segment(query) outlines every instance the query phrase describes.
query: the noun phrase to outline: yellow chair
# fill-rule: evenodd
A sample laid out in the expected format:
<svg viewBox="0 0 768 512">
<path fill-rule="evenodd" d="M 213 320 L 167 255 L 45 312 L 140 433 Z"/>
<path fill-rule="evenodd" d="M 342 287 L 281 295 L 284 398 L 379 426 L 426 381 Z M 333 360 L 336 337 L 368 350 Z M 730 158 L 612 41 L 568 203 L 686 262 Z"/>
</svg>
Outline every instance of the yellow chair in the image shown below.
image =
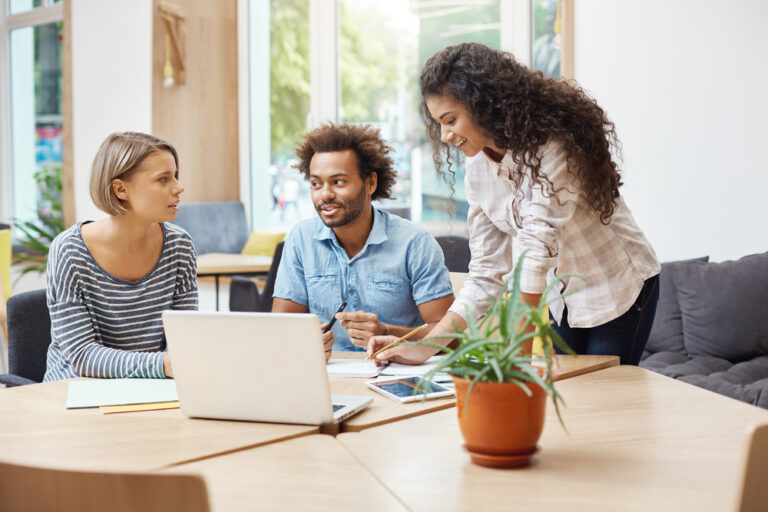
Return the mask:
<svg viewBox="0 0 768 512">
<path fill-rule="evenodd" d="M 281 232 L 273 232 L 266 230 L 256 228 L 251 231 L 250 236 L 241 252 L 243 254 L 248 254 L 270 256 L 274 255 L 277 244 L 284 241 L 286 234 Z"/>
<path fill-rule="evenodd" d="M 7 329 L 6 300 L 10 297 L 11 293 L 10 264 L 11 266 L 11 236 L 10 227 L 6 224 L 0 224 L 0 326 L 3 332 L 3 338 L 7 345 Z"/>
<path fill-rule="evenodd" d="M 112 512 L 166 512 L 172 510 L 182 510 L 186 512 L 206 512 L 210 510 L 205 480 L 199 475 L 189 474 L 134 473 L 78 471 L 36 467 L 0 462 L 0 510 L 19 511 L 68 510 L 84 512 L 108 510 Z"/>
</svg>

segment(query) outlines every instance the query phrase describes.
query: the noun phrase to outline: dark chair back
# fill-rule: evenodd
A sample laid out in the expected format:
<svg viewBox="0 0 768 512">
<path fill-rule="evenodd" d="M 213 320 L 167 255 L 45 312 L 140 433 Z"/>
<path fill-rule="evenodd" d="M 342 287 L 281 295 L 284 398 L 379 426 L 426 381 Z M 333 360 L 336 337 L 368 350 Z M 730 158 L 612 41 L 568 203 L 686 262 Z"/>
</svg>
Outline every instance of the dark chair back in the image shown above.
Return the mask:
<svg viewBox="0 0 768 512">
<path fill-rule="evenodd" d="M 8 362 L 10 377 L 16 376 L 36 382 L 42 382 L 45 373 L 48 348 L 51 342 L 51 325 L 45 290 L 41 289 L 17 294 L 11 297 L 7 303 L 8 331 Z"/>
<path fill-rule="evenodd" d="M 436 236 L 435 237 L 442 249 L 444 254 L 446 266 L 450 272 L 460 272 L 467 273 L 469 264 L 471 259 L 471 255 L 468 238 L 463 236 L 455 235 Z"/>
<path fill-rule="evenodd" d="M 215 253 L 240 253 L 247 241 L 249 233 L 245 211 L 243 204 L 238 201 L 193 203 L 186 204 L 182 203 L 173 224 L 183 228 L 190 234 L 198 254 Z"/>
<path fill-rule="evenodd" d="M 240 276 L 234 276 L 230 284 L 230 311 L 263 312 L 270 312 L 272 308 L 273 295 L 277 272 L 279 267 L 284 245 L 284 241 L 277 244 L 264 289 L 260 293 L 256 284 L 251 279 Z"/>
</svg>

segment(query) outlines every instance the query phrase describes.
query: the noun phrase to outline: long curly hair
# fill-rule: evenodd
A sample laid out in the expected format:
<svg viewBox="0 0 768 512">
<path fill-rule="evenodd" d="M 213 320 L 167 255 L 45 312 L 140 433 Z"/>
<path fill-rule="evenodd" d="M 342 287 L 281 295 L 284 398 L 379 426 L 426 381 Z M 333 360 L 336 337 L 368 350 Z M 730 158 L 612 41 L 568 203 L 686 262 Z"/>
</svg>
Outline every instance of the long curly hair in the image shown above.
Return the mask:
<svg viewBox="0 0 768 512">
<path fill-rule="evenodd" d="M 519 191 L 525 169 L 530 169 L 532 179 L 549 195 L 556 194 L 552 183 L 541 171 L 541 156 L 539 149 L 551 139 L 563 144 L 570 172 L 575 174 L 588 203 L 597 213 L 602 223 L 609 224 L 622 183 L 618 164 L 613 156 L 620 160 L 621 147 L 612 122 L 608 120 L 604 110 L 578 86 L 549 78 L 518 63 L 510 53 L 493 49 L 479 43 L 463 43 L 440 50 L 427 61 L 420 75 L 421 102 L 420 110 L 428 132 L 436 169 L 448 182 L 453 177 L 451 148 L 440 140 L 440 124 L 432 118 L 426 104 L 426 99 L 432 96 L 446 96 L 467 108 L 479 128 L 492 139 L 497 148 L 511 151 L 517 170 L 509 174 Z M 519 212 L 520 194 L 513 202 L 516 225 L 521 226 Z M 444 161 L 449 165 L 443 171 Z"/>
<path fill-rule="evenodd" d="M 377 187 L 372 196 L 372 200 L 392 198 L 391 191 L 396 179 L 397 173 L 393 167 L 394 159 L 388 155 L 394 149 L 382 139 L 378 129 L 370 125 L 335 124 L 326 122 L 313 130 L 302 135 L 294 148 L 299 161 L 294 167 L 304 174 L 306 180 L 310 178 L 310 163 L 315 153 L 319 153 L 352 150 L 356 154 L 360 176 L 364 180 L 373 173 L 377 173 Z"/>
</svg>

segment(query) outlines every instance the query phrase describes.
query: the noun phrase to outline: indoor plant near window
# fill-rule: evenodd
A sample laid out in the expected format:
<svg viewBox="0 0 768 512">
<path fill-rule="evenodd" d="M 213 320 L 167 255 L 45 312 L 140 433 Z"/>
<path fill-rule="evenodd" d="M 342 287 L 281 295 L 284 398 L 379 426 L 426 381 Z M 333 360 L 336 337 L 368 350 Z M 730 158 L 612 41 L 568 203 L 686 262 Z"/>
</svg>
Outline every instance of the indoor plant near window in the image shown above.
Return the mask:
<svg viewBox="0 0 768 512">
<path fill-rule="evenodd" d="M 13 263 L 23 265 L 22 274 L 33 271 L 42 274 L 46 271 L 48 253 L 50 244 L 57 235 L 66 229 L 62 216 L 62 205 L 61 201 L 62 187 L 62 169 L 60 164 L 53 164 L 35 172 L 34 177 L 37 183 L 40 195 L 38 200 L 37 221 L 24 221 L 14 220 L 14 225 L 24 236 L 19 238 L 19 242 L 26 250 L 13 254 Z"/>
<path fill-rule="evenodd" d="M 424 378 L 421 385 L 427 388 L 438 372 L 449 372 L 456 386 L 458 419 L 465 442 L 464 448 L 476 464 L 497 467 L 515 467 L 527 465 L 532 457 L 539 449 L 537 443 L 543 429 L 547 396 L 550 396 L 561 424 L 559 404 L 564 402 L 554 386 L 552 368 L 553 344 L 565 352 L 574 354 L 551 325 L 544 298 L 537 307 L 522 302 L 519 281 L 525 253 L 520 257 L 506 288 L 495 298 L 487 315 L 477 324 L 469 313 L 466 331 L 441 337 L 457 339 L 460 344 L 453 350 L 426 340 L 411 343 L 428 345 L 444 350 L 447 354 Z M 543 356 L 533 356 L 524 349 L 537 336 L 542 339 Z M 542 296 L 552 298 L 550 294 L 558 282 L 567 277 L 580 277 L 571 274 L 560 276 L 550 283 Z"/>
</svg>

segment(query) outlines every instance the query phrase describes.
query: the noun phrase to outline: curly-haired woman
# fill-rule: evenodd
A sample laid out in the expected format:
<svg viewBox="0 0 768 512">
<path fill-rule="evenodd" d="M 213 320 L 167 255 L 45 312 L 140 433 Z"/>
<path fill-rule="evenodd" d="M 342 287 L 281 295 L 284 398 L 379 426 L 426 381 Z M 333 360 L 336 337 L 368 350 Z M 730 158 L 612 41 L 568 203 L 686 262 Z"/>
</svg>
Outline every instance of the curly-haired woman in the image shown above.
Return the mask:
<svg viewBox="0 0 768 512">
<path fill-rule="evenodd" d="M 579 87 L 549 78 L 518 63 L 512 55 L 474 42 L 443 48 L 427 61 L 420 78 L 422 100 L 421 109 L 433 150 L 436 169 L 443 175 L 453 175 L 453 146 L 466 155 L 466 189 L 469 206 L 468 221 L 472 258 L 467 279 L 451 309 L 429 335 L 444 334 L 466 327 L 465 314 L 477 318 L 489 311 L 489 296 L 496 296 L 518 256 L 528 250 L 521 272 L 522 299 L 537 305 L 548 283 L 557 275 L 571 273 L 586 277 L 586 281 L 565 278 L 560 292 L 569 291 L 567 297 L 549 305 L 560 336 L 579 354 L 619 354 L 622 364 L 638 364 L 650 331 L 658 299 L 658 276 L 660 267 L 653 249 L 637 225 L 619 192 L 622 182 L 616 157 L 620 149 L 614 126 L 599 106 Z M 435 352 L 432 348 L 400 346 L 380 354 L 378 361 L 420 363 Z M 375 336 L 368 347 L 371 352 L 392 340 Z"/>
</svg>

